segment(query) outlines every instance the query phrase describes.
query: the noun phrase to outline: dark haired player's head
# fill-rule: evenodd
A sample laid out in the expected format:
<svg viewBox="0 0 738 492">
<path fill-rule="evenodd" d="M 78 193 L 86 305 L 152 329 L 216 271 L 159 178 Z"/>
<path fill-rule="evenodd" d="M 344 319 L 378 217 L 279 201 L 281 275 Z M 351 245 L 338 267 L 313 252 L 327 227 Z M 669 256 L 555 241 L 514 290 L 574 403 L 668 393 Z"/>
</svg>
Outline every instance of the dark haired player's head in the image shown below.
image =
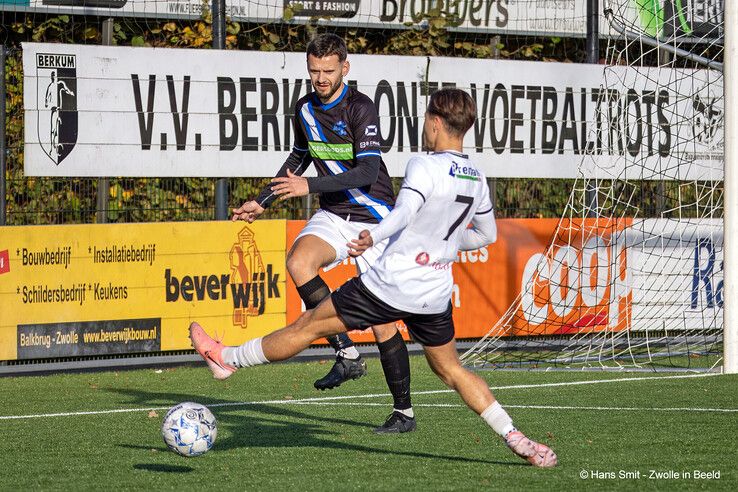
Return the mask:
<svg viewBox="0 0 738 492">
<path fill-rule="evenodd" d="M 458 89 L 447 88 L 436 91 L 432 94 L 426 111 L 424 129 L 423 127 L 424 147 L 428 150 L 461 150 L 464 136 L 474 123 L 476 118 L 476 105 L 472 98 L 465 92 Z"/>
<path fill-rule="evenodd" d="M 344 40 L 335 34 L 329 33 L 324 33 L 313 38 L 309 43 L 307 47 L 307 53 L 308 57 L 311 55 L 317 58 L 324 58 L 333 55 L 337 56 L 339 62 L 344 62 L 347 58 L 347 48 Z"/>
<path fill-rule="evenodd" d="M 335 34 L 321 34 L 311 40 L 307 48 L 307 67 L 315 93 L 323 104 L 331 103 L 340 96 L 343 85 L 343 78 L 348 74 L 349 66 L 347 59 L 347 48 L 343 39 Z"/>
<path fill-rule="evenodd" d="M 443 121 L 447 131 L 451 134 L 458 137 L 463 137 L 475 122 L 476 116 L 476 107 L 475 103 L 467 93 L 459 89 L 451 88 L 446 88 L 437 91 L 432 94 L 427 108 L 427 113 L 440 117 Z"/>
</svg>

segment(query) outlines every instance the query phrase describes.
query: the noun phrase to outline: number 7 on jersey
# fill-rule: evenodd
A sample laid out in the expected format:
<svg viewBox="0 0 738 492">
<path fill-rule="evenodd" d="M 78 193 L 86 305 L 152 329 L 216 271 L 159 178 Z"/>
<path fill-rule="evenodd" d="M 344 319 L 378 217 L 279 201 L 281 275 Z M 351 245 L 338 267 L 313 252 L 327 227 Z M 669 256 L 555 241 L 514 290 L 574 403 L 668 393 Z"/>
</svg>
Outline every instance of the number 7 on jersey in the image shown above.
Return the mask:
<svg viewBox="0 0 738 492">
<path fill-rule="evenodd" d="M 444 238 L 445 242 L 449 238 L 452 233 L 459 227 L 464 219 L 468 213 L 470 209 L 473 204 L 473 197 L 462 195 L 457 195 L 455 201 L 457 203 L 467 204 L 462 213 L 454 222 L 449 229 L 447 234 Z"/>
</svg>

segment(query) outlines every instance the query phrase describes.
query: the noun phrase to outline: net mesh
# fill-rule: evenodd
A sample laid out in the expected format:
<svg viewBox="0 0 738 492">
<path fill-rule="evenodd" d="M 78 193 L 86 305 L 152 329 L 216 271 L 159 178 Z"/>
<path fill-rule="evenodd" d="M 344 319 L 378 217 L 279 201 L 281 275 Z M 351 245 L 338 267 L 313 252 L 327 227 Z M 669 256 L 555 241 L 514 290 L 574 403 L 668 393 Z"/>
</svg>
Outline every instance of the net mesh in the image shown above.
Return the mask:
<svg viewBox="0 0 738 492">
<path fill-rule="evenodd" d="M 465 363 L 479 367 L 582 368 L 663 370 L 676 369 L 707 369 L 719 364 L 722 349 L 723 255 L 723 144 L 722 1 L 676 3 L 619 0 L 604 3 L 609 23 L 620 36 L 609 40 L 589 143 L 568 201 L 547 251 L 530 258 L 523 274 L 521 294 L 483 339 L 463 355 Z"/>
</svg>

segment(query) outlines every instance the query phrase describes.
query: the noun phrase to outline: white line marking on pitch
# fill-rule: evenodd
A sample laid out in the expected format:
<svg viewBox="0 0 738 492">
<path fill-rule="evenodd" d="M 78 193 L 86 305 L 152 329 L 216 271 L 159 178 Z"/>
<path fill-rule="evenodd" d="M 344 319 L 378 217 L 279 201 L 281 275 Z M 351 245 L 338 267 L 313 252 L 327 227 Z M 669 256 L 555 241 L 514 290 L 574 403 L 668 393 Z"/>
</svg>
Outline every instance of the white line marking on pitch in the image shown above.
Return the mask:
<svg viewBox="0 0 738 492">
<path fill-rule="evenodd" d="M 738 413 L 738 408 L 684 408 L 668 407 L 664 408 L 656 407 L 614 407 L 592 406 L 567 406 L 545 405 L 519 405 L 505 404 L 504 408 L 530 409 L 553 410 L 582 410 L 605 411 L 648 411 L 671 412 L 707 412 L 730 413 Z M 359 402 L 338 402 L 282 401 L 287 404 L 292 403 L 299 405 L 306 405 L 327 406 L 331 405 L 352 406 L 387 406 L 387 403 Z M 466 408 L 466 406 L 461 404 L 436 404 L 414 403 L 413 408 Z"/>
<path fill-rule="evenodd" d="M 678 379 L 707 377 L 721 375 L 717 373 L 622 378 L 577 381 L 556 383 L 546 383 L 493 387 L 492 390 L 542 388 L 606 383 L 639 381 L 661 379 Z M 211 408 L 273 404 L 330 404 L 337 401 L 366 398 L 390 397 L 386 394 L 373 394 L 342 396 L 309 398 L 289 400 L 271 400 L 248 402 L 232 402 L 207 404 Z M 170 406 L 165 407 L 157 407 L 68 412 L 37 414 L 0 416 L 0 420 L 12 420 L 42 418 L 129 413 L 169 410 Z M 667 411 L 736 412 L 738 409 L 710 409 L 690 408 L 672 409 L 646 408 L 579 407 L 534 406 L 504 405 L 511 408 L 552 409 L 592 410 L 636 410 L 645 411 L 650 410 Z M 425 395 L 449 393 L 453 393 L 453 390 L 431 390 L 413 392 L 413 395 Z M 419 407 L 426 406 L 430 407 L 435 406 L 441 407 L 453 405 L 435 404 L 414 404 Z M 387 405 L 383 403 L 360 403 L 364 405 Z"/>
</svg>

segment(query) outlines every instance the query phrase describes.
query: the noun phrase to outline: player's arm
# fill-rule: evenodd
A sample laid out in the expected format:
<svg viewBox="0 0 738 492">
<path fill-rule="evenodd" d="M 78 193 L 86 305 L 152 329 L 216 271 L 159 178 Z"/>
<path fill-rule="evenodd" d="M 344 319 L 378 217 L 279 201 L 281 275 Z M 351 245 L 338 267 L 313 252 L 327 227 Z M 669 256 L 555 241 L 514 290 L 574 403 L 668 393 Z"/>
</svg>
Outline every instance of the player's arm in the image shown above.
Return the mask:
<svg viewBox="0 0 738 492">
<path fill-rule="evenodd" d="M 490 207 L 488 211 L 477 212 L 472 219 L 472 227 L 465 229 L 462 233 L 459 249 L 465 251 L 474 250 L 492 243 L 496 241 L 497 237 L 497 232 L 496 223 L 494 215 L 494 210 Z"/>
<path fill-rule="evenodd" d="M 380 164 L 380 156 L 364 157 L 357 156 L 358 165 L 352 169 L 336 175 L 313 177 L 307 178 L 308 189 L 310 193 L 322 193 L 340 191 L 355 188 L 359 188 L 372 185 L 376 182 L 379 174 Z"/>
<path fill-rule="evenodd" d="M 464 230 L 461 237 L 459 249 L 465 251 L 477 249 L 497 241 L 497 231 L 494 210 L 489 195 L 489 189 L 485 181 L 484 192 L 484 197 L 477 208 L 471 222 L 472 227 Z"/>
<path fill-rule="evenodd" d="M 233 209 L 232 220 L 244 220 L 248 222 L 252 222 L 268 208 L 276 199 L 280 198 L 280 193 L 274 192 L 275 180 L 280 178 L 299 177 L 305 171 L 312 161 L 308 149 L 307 139 L 296 117 L 293 120 L 295 132 L 295 143 L 291 152 L 278 172 L 272 182 L 262 189 L 260 193 L 254 200 L 246 201 L 238 208 Z M 296 112 L 298 115 L 299 107 Z"/>
<path fill-rule="evenodd" d="M 404 180 L 393 209 L 374 229 L 362 231 L 357 239 L 352 240 L 348 245 L 350 256 L 358 256 L 371 246 L 384 240 L 403 230 L 422 207 L 433 188 L 432 176 L 423 167 L 422 160 L 418 158 L 413 158 L 408 163 Z"/>
<path fill-rule="evenodd" d="M 366 98 L 352 104 L 348 118 L 348 122 L 353 140 L 353 152 L 357 166 L 337 175 L 313 177 L 307 179 L 310 193 L 325 193 L 369 186 L 376 182 L 379 174 L 381 163 L 381 154 L 379 138 L 379 118 L 375 107 L 372 101 Z"/>
</svg>

